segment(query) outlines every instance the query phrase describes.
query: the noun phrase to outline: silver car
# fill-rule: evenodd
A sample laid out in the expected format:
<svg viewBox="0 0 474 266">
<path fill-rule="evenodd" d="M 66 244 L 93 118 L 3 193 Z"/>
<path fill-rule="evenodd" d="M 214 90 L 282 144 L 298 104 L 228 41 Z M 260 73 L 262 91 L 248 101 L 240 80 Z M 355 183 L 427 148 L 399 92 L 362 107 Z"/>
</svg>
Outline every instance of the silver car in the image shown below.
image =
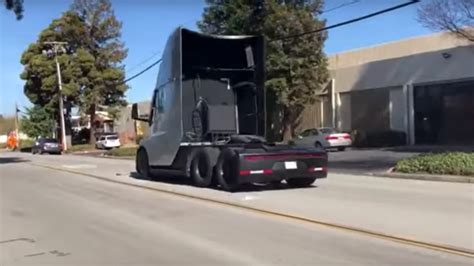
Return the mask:
<svg viewBox="0 0 474 266">
<path fill-rule="evenodd" d="M 327 149 L 337 148 L 340 151 L 344 151 L 346 147 L 350 147 L 352 145 L 352 141 L 351 136 L 347 133 L 342 133 L 333 128 L 325 127 L 323 128 L 316 128 L 304 130 L 301 134 L 298 135 L 296 139 L 293 140 L 295 144 L 300 145 L 313 145 L 320 148 Z"/>
</svg>

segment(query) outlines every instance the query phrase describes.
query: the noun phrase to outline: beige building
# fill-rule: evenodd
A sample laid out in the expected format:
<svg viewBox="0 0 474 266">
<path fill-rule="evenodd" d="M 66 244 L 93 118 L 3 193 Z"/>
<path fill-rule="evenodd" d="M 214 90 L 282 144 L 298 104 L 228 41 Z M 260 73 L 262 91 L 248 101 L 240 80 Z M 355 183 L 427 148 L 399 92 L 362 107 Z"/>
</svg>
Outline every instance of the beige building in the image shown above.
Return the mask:
<svg viewBox="0 0 474 266">
<path fill-rule="evenodd" d="M 411 144 L 456 144 L 474 143 L 474 45 L 445 33 L 438 33 L 340 53 L 329 57 L 329 64 L 331 79 L 326 95 L 321 102 L 306 111 L 305 127 L 312 126 L 333 126 L 345 131 L 350 131 L 356 129 L 373 132 L 391 130 L 402 131 L 407 134 L 407 142 Z"/>
</svg>

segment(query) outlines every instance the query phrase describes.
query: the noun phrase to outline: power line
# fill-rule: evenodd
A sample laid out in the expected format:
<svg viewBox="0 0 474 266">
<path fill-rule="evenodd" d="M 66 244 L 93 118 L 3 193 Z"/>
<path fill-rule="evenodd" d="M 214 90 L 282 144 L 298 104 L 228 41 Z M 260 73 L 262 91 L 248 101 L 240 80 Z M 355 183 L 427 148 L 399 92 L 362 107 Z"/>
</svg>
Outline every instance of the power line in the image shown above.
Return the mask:
<svg viewBox="0 0 474 266">
<path fill-rule="evenodd" d="M 162 61 L 162 58 L 159 59 L 150 65 L 149 66 L 138 73 L 129 78 L 125 80 L 120 84 L 122 84 L 126 83 L 141 75 L 152 68 L 153 67 Z"/>
<path fill-rule="evenodd" d="M 161 51 L 157 51 L 152 54 L 152 55 L 145 59 L 140 62 L 132 67 L 130 67 L 130 68 L 126 70 L 126 72 L 130 72 L 136 69 L 149 61 L 157 55 L 161 53 L 163 51 L 159 50 Z"/>
<path fill-rule="evenodd" d="M 421 0 L 413 0 L 408 2 L 398 5 L 385 9 L 363 16 L 336 24 L 319 29 L 311 31 L 304 32 L 299 34 L 292 35 L 277 39 L 270 40 L 271 42 L 284 40 L 301 37 L 302 36 L 316 33 L 343 26 L 349 24 L 357 22 L 363 20 L 392 11 L 414 4 L 419 2 Z M 136 78 L 149 70 L 162 61 L 162 57 L 138 73 L 129 78 L 125 80 L 120 84 L 126 83 Z"/>
<path fill-rule="evenodd" d="M 330 8 L 321 12 L 320 14 L 323 14 L 328 13 L 333 11 L 344 7 L 347 6 L 358 3 L 362 0 L 351 0 L 353 1 L 343 3 L 339 5 L 332 8 Z"/>
<path fill-rule="evenodd" d="M 401 4 L 385 9 L 363 16 L 336 24 L 322 28 L 311 31 L 303 32 L 298 34 L 292 35 L 277 39 L 269 40 L 272 41 L 279 41 L 296 38 L 306 35 L 312 34 L 320 32 L 339 27 L 349 24 L 353 23 L 373 17 L 379 15 L 399 9 L 419 2 L 421 0 L 414 0 Z"/>
</svg>

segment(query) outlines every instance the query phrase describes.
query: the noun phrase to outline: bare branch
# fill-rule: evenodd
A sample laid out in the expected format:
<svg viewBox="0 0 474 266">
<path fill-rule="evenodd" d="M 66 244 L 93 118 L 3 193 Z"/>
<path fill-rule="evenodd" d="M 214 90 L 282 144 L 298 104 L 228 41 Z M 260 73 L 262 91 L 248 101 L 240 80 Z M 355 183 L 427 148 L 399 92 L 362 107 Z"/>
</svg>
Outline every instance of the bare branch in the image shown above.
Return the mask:
<svg viewBox="0 0 474 266">
<path fill-rule="evenodd" d="M 436 31 L 448 31 L 461 38 L 474 42 L 474 0 L 433 0 L 422 5 L 418 10 L 418 21 L 426 27 Z"/>
</svg>

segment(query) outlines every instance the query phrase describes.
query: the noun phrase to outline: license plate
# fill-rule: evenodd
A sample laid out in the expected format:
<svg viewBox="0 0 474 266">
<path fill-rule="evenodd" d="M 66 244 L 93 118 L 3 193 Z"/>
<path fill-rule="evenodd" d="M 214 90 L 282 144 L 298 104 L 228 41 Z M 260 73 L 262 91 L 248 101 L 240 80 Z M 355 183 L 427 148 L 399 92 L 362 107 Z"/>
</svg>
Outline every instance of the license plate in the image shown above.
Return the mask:
<svg viewBox="0 0 474 266">
<path fill-rule="evenodd" d="M 285 168 L 288 169 L 297 169 L 297 163 L 293 161 L 289 161 L 291 162 L 285 162 Z"/>
</svg>

